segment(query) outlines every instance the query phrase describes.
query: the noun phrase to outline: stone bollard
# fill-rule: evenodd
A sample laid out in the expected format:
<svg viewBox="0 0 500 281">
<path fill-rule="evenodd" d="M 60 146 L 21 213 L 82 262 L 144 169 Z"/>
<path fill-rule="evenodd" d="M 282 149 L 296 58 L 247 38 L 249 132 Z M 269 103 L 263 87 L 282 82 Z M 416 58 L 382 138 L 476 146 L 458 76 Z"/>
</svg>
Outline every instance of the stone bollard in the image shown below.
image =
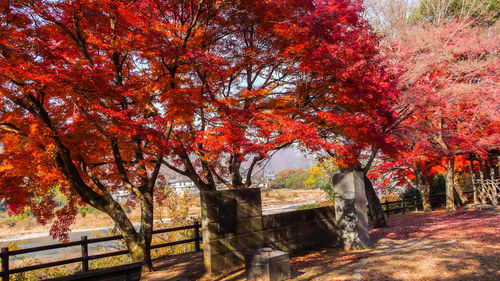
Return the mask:
<svg viewBox="0 0 500 281">
<path fill-rule="evenodd" d="M 337 226 L 339 227 L 339 244 L 347 250 L 360 249 L 368 248 L 371 244 L 369 234 L 369 230 L 367 214 L 367 201 L 364 186 L 364 178 L 362 172 L 349 172 L 334 175 L 332 180 L 335 204 L 335 214 Z"/>
<path fill-rule="evenodd" d="M 290 263 L 289 254 L 278 250 L 274 250 L 271 248 L 262 248 L 255 251 L 245 254 L 245 263 L 246 281 L 279 281 L 288 280 L 290 277 Z"/>
</svg>

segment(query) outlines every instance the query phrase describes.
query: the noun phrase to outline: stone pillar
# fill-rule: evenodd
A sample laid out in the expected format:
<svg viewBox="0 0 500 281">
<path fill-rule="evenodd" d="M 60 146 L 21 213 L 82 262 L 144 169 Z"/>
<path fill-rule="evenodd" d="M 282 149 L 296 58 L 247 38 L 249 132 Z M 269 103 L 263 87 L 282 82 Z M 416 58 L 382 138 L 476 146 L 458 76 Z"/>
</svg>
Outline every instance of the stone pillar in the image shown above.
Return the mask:
<svg viewBox="0 0 500 281">
<path fill-rule="evenodd" d="M 203 241 L 204 261 L 207 272 L 211 274 L 217 274 L 228 271 L 236 267 L 244 264 L 244 254 L 262 247 L 264 244 L 262 221 L 261 191 L 257 188 L 248 188 L 244 189 L 201 192 L 202 223 L 203 233 Z"/>
<path fill-rule="evenodd" d="M 336 221 L 339 228 L 339 243 L 347 250 L 368 248 L 371 244 L 367 215 L 367 201 L 365 193 L 363 172 L 348 172 L 334 175 L 332 180 L 334 196 Z"/>
</svg>

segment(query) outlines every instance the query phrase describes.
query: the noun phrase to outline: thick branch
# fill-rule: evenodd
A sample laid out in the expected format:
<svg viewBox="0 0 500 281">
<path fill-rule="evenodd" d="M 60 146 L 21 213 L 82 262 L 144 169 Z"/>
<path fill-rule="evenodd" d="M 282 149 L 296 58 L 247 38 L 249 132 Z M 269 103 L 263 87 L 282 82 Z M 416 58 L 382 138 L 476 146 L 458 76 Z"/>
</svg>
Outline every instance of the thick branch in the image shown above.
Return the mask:
<svg viewBox="0 0 500 281">
<path fill-rule="evenodd" d="M 116 166 L 123 184 L 128 189 L 132 191 L 133 191 L 133 186 L 128 177 L 125 170 L 124 163 L 119 150 L 118 141 L 115 137 L 110 140 L 111 142 L 111 146 Z"/>
<path fill-rule="evenodd" d="M 136 158 L 138 161 L 138 165 L 141 170 L 140 172 L 139 170 L 139 176 L 141 179 L 141 183 L 144 188 L 148 185 L 149 181 L 147 173 L 147 169 L 144 162 L 144 158 L 141 146 L 142 140 L 138 137 L 134 137 L 135 150 L 135 154 Z"/>
<path fill-rule="evenodd" d="M 28 136 L 17 127 L 15 125 L 8 123 L 2 122 L 4 123 L 0 123 L 0 130 L 7 131 L 5 132 L 17 134 L 25 138 L 28 138 Z"/>
<path fill-rule="evenodd" d="M 367 163 L 363 169 L 364 174 L 366 175 L 371 167 L 373 162 L 376 157 L 377 154 L 379 150 L 379 148 L 375 146 L 372 146 L 372 152 L 369 159 Z"/>
<path fill-rule="evenodd" d="M 155 184 L 159 174 L 162 162 L 163 157 L 160 153 L 157 157 L 155 164 L 155 166 L 152 173 L 147 186 L 148 190 L 153 190 Z"/>
<path fill-rule="evenodd" d="M 252 183 L 251 184 L 251 179 L 253 171 L 254 168 L 257 163 L 262 160 L 262 157 L 256 157 L 258 156 L 254 157 L 251 163 L 247 172 L 245 184 L 246 187 L 249 187 Z"/>
</svg>

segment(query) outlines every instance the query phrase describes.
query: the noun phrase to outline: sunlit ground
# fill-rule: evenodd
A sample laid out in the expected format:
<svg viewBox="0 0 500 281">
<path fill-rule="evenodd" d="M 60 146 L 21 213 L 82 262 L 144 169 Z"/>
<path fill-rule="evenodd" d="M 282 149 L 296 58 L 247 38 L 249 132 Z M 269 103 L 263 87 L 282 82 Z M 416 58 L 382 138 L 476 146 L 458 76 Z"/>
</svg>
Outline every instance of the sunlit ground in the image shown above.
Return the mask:
<svg viewBox="0 0 500 281">
<path fill-rule="evenodd" d="M 388 228 L 371 230 L 371 235 L 376 242 L 370 250 L 354 252 L 344 252 L 334 249 L 311 252 L 291 258 L 293 280 L 472 280 L 500 280 L 500 213 L 474 210 L 462 210 L 451 213 L 437 211 L 429 214 L 419 213 L 402 214 L 391 216 L 388 220 Z M 202 275 L 203 267 L 202 256 L 198 255 L 181 258 L 177 264 L 174 258 L 163 262 L 165 272 L 159 271 L 145 276 L 144 280 L 177 280 L 182 277 L 186 280 L 195 280 L 201 278 L 208 280 L 214 279 Z M 244 280 L 244 270 L 239 269 L 218 278 L 217 280 Z"/>
</svg>

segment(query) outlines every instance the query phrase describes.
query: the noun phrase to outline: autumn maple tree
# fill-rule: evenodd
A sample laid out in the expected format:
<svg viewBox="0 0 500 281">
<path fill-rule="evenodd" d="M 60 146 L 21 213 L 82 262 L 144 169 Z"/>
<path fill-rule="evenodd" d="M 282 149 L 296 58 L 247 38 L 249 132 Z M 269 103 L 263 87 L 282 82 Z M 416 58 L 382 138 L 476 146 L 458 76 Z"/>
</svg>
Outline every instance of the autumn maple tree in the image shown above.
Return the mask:
<svg viewBox="0 0 500 281">
<path fill-rule="evenodd" d="M 74 219 L 78 205 L 86 203 L 110 216 L 122 233 L 134 260 L 144 260 L 146 268 L 151 269 L 149 249 L 151 242 L 153 215 L 153 194 L 155 186 L 164 184 L 164 178 L 159 175 L 164 148 L 168 142 L 171 122 L 159 114 L 155 106 L 159 93 L 153 89 L 152 79 L 159 79 L 147 68 L 148 60 L 156 60 L 155 53 L 172 47 L 167 38 L 154 44 L 152 38 L 159 39 L 155 31 L 168 22 L 161 17 L 168 14 L 161 7 L 147 1 L 116 2 L 112 1 L 9 1 L 1 7 L 0 78 L 1 91 L 0 120 L 2 151 L 0 155 L 2 196 L 16 206 L 29 206 L 41 224 L 57 217 L 51 228 L 51 236 L 65 238 Z M 113 191 L 126 189 L 139 204 L 141 209 L 141 221 L 137 231 L 122 207 L 112 196 Z M 52 199 L 55 186 L 68 198 L 68 204 L 57 210 Z"/>
<path fill-rule="evenodd" d="M 366 21 L 361 19 L 361 1 L 277 1 L 257 2 L 235 2 L 234 9 L 239 11 L 232 20 L 236 33 L 220 42 L 225 47 L 212 52 L 224 61 L 215 73 L 213 64 L 196 66 L 194 78 L 201 87 L 197 90 L 203 102 L 193 106 L 192 110 L 178 114 L 190 114 L 184 119 L 190 121 L 172 130 L 172 138 L 177 141 L 172 151 L 164 162 L 166 166 L 190 178 L 201 190 L 213 190 L 219 183 L 231 188 L 242 188 L 250 186 L 254 167 L 270 156 L 270 152 L 297 142 L 312 150 L 326 149 L 330 151 L 345 149 L 345 144 L 335 146 L 335 138 L 339 136 L 366 143 L 384 142 L 377 130 L 393 120 L 388 101 L 395 89 L 383 69 L 376 66 L 376 49 L 377 37 L 369 31 Z"/>
<path fill-rule="evenodd" d="M 392 173 L 401 179 L 401 183 L 408 182 L 421 191 L 425 210 L 430 211 L 430 205 L 428 201 L 430 180 L 435 171 L 440 170 L 446 174 L 447 210 L 454 210 L 454 193 L 461 194 L 455 185 L 455 160 L 458 155 L 471 152 L 483 154 L 499 145 L 499 123 L 500 117 L 498 111 L 498 64 L 495 58 L 495 54 L 498 47 L 498 23 L 484 26 L 484 16 L 480 21 L 473 17 L 479 10 L 472 6 L 473 11 L 462 10 L 456 14 L 449 14 L 447 9 L 437 7 L 433 12 L 445 11 L 447 16 L 432 16 L 441 20 L 423 21 L 397 21 L 402 24 L 393 30 L 397 30 L 383 42 L 382 47 L 387 57 L 388 68 L 398 77 L 398 87 L 401 92 L 393 106 L 399 117 L 389 136 L 393 142 L 401 143 L 399 153 L 392 159 L 386 159 L 380 166 L 379 173 Z M 436 3 L 453 1 L 433 1 Z"/>
<path fill-rule="evenodd" d="M 178 95 L 169 95 L 163 103 L 166 108 L 176 107 L 180 102 L 183 106 L 181 111 L 167 111 L 166 115 L 174 119 L 180 117 L 181 121 L 172 125 L 172 143 L 163 162 L 165 166 L 191 179 L 200 190 L 215 190 L 219 184 L 228 188 L 247 188 L 252 184 L 251 178 L 257 165 L 270 156 L 270 152 L 283 148 L 295 142 L 301 142 L 316 146 L 322 141 L 315 135 L 315 127 L 311 124 L 307 124 L 297 117 L 296 110 L 290 106 L 300 72 L 295 65 L 299 63 L 300 58 L 289 56 L 283 52 L 284 47 L 294 44 L 295 37 L 286 33 L 291 23 L 300 19 L 285 12 L 294 9 L 303 13 L 310 13 L 310 5 L 289 2 L 229 1 L 224 4 L 229 6 L 225 25 L 231 24 L 230 30 L 224 28 L 200 31 L 206 34 L 200 36 L 202 47 L 216 40 L 215 46 L 206 49 L 204 61 L 187 67 L 188 73 L 183 72 L 183 65 L 177 69 L 157 64 L 158 70 L 164 72 L 165 78 L 157 84 L 161 91 L 169 89 L 174 78 L 179 84 Z M 269 13 L 280 9 L 284 13 Z M 186 95 L 190 96 L 191 100 L 185 101 Z"/>
<path fill-rule="evenodd" d="M 145 261 L 145 269 L 152 270 L 150 258 L 155 187 L 166 184 L 160 170 L 165 166 L 192 179 L 199 190 L 214 190 L 220 184 L 232 189 L 250 187 L 253 169 L 273 151 L 299 141 L 310 149 L 331 148 L 331 144 L 317 135 L 318 124 L 327 120 L 330 131 L 354 138 L 358 129 L 366 139 L 377 122 L 391 119 L 385 103 L 376 98 L 385 94 L 388 84 L 376 82 L 383 75 L 371 60 L 375 38 L 360 18 L 360 1 L 149 1 L 20 1 L 13 0 L 1 5 L 0 44 L 0 144 L 0 171 L 1 195 L 18 210 L 28 205 L 42 224 L 55 218 L 51 231 L 54 237 L 65 238 L 74 219 L 78 205 L 87 204 L 109 215 L 123 235 L 134 261 Z M 128 190 L 131 204 L 139 204 L 141 212 L 140 226 L 136 229 L 122 207 L 112 196 L 117 190 Z M 56 186 L 68 199 L 68 204 L 57 209 L 52 197 Z M 317 107 L 322 100 L 328 103 L 327 107 Z M 374 121 L 364 116 L 382 116 Z"/>
<path fill-rule="evenodd" d="M 363 9 L 360 1 L 340 1 L 334 5 L 317 10 L 318 17 L 328 19 L 320 23 L 315 22 L 310 32 L 304 33 L 301 37 L 313 43 L 300 45 L 300 52 L 305 58 L 301 66 L 305 76 L 297 93 L 300 109 L 305 119 L 317 126 L 318 134 L 328 145 L 323 147 L 327 154 L 335 159 L 341 171 L 362 171 L 365 176 L 365 191 L 372 210 L 372 219 L 376 227 L 385 227 L 385 220 L 380 208 L 380 203 L 375 191 L 366 175 L 379 149 L 389 152 L 393 150 L 391 144 L 387 142 L 385 132 L 394 123 L 396 116 L 391 107 L 398 92 L 391 76 L 381 64 L 381 57 L 377 46 L 379 37 L 371 30 L 367 21 L 362 18 Z M 339 14 L 338 11 L 351 11 L 351 14 Z"/>
</svg>

